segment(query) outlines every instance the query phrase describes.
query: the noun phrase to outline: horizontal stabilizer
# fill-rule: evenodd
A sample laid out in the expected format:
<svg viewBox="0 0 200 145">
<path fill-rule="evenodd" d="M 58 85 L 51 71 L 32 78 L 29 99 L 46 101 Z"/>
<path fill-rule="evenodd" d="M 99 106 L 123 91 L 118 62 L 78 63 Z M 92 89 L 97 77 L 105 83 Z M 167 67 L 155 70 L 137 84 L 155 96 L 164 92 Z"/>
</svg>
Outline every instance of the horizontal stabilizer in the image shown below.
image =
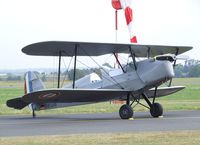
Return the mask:
<svg viewBox="0 0 200 145">
<path fill-rule="evenodd" d="M 11 108 L 18 109 L 22 109 L 28 105 L 29 103 L 23 101 L 21 97 L 19 98 L 17 98 L 9 100 L 6 102 L 7 106 Z"/>
</svg>

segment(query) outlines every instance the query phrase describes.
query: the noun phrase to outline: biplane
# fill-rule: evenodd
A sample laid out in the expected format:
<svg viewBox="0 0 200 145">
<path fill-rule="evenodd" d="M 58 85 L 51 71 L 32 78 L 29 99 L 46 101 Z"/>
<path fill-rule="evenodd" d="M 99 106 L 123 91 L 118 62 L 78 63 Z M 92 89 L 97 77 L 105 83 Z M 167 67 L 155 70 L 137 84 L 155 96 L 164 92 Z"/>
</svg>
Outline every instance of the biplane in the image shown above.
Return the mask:
<svg viewBox="0 0 200 145">
<path fill-rule="evenodd" d="M 186 46 L 173 46 L 151 45 L 130 44 L 110 43 L 79 42 L 52 41 L 45 42 L 41 42 L 32 44 L 27 46 L 22 49 L 22 52 L 28 55 L 45 56 L 58 56 L 59 60 L 58 73 L 58 88 L 46 89 L 43 83 L 35 73 L 30 71 L 25 74 L 25 95 L 7 101 L 7 106 L 16 109 L 22 109 L 27 106 L 31 106 L 33 118 L 36 116 L 35 112 L 40 110 L 87 104 L 117 100 L 124 100 L 124 103 L 119 110 L 119 116 L 123 119 L 127 119 L 133 117 L 133 104 L 136 103 L 148 108 L 152 117 L 158 117 L 163 115 L 163 109 L 162 105 L 156 102 L 156 98 L 168 95 L 184 89 L 184 86 L 171 86 L 172 79 L 174 76 L 174 68 L 177 60 L 176 56 L 192 49 L 192 47 Z M 102 77 L 100 77 L 96 74 L 90 74 L 83 77 L 77 80 L 76 79 L 77 57 L 86 56 L 100 56 L 107 54 L 113 54 L 120 67 L 111 71 L 102 69 Z M 74 63 L 73 81 L 69 84 L 61 88 L 60 87 L 61 57 L 73 57 Z M 122 54 L 128 54 L 132 61 L 126 64 L 121 64 L 116 54 Z M 169 86 L 165 87 L 159 87 L 164 83 L 169 81 Z M 144 98 L 146 106 L 139 101 Z M 141 60 L 137 61 L 137 57 L 146 58 Z"/>
</svg>

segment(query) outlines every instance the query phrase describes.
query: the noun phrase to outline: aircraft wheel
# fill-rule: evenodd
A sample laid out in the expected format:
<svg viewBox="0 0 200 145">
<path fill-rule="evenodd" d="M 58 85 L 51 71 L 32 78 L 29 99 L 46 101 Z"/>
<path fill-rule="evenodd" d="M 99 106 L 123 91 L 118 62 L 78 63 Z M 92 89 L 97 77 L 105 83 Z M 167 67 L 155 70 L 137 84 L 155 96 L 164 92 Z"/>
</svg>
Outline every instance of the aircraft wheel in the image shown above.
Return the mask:
<svg viewBox="0 0 200 145">
<path fill-rule="evenodd" d="M 119 111 L 119 116 L 120 114 L 121 119 L 128 119 L 132 117 L 133 115 L 133 110 L 131 106 L 126 104 L 122 106 L 121 107 Z"/>
<path fill-rule="evenodd" d="M 150 110 L 150 112 L 153 118 L 154 117 L 158 117 L 163 115 L 163 109 L 162 105 L 158 103 L 154 103 L 153 105 L 152 103 L 152 106 Z"/>
</svg>

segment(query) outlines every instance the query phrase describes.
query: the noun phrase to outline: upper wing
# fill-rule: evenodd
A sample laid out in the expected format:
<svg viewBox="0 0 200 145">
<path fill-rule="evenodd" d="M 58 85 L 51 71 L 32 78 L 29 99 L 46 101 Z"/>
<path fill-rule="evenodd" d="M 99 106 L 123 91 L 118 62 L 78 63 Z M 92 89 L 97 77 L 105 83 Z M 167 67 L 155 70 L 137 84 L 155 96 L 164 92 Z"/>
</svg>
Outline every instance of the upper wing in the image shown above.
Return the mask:
<svg viewBox="0 0 200 145">
<path fill-rule="evenodd" d="M 119 98 L 124 96 L 127 95 L 128 91 L 123 90 L 101 89 L 59 89 L 53 89 L 51 90 L 47 90 L 39 91 L 27 94 L 22 97 L 22 99 L 24 102 L 43 103 L 54 103 L 52 102 L 61 103 L 80 102 L 98 102 L 107 101 L 115 99 L 119 99 Z"/>
<path fill-rule="evenodd" d="M 192 47 L 182 46 L 168 46 L 150 45 L 130 44 L 110 43 L 102 43 L 82 42 L 77 42 L 57 41 L 49 41 L 45 42 L 41 42 L 32 44 L 25 47 L 21 50 L 26 54 L 30 55 L 51 56 L 59 56 L 60 52 L 62 56 L 74 56 L 75 54 L 75 48 L 77 48 L 77 55 L 80 56 L 98 56 L 113 53 L 130 53 L 130 47 L 137 57 L 146 57 L 148 56 L 153 57 L 157 55 L 168 54 L 166 53 L 176 54 L 180 54 L 192 49 Z"/>
</svg>

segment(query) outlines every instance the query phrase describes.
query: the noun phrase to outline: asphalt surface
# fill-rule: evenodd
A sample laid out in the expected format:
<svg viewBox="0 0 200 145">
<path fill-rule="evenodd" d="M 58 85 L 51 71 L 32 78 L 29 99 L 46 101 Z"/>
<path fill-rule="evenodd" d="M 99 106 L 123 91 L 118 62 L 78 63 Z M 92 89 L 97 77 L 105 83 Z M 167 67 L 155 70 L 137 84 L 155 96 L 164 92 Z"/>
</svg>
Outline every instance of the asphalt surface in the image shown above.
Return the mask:
<svg viewBox="0 0 200 145">
<path fill-rule="evenodd" d="M 72 134 L 95 133 L 106 133 L 131 132 L 154 131 L 167 131 L 190 130 L 200 130 L 200 111 L 175 111 L 171 112 L 165 112 L 162 118 L 152 118 L 148 112 L 135 112 L 133 120 L 121 120 L 118 113 L 93 114 L 80 114 L 48 115 L 39 115 L 34 119 L 29 115 L 23 116 L 25 115 L 11 116 L 0 116 L 0 137 L 11 136 L 25 136 L 48 135 L 57 135 Z"/>
</svg>

